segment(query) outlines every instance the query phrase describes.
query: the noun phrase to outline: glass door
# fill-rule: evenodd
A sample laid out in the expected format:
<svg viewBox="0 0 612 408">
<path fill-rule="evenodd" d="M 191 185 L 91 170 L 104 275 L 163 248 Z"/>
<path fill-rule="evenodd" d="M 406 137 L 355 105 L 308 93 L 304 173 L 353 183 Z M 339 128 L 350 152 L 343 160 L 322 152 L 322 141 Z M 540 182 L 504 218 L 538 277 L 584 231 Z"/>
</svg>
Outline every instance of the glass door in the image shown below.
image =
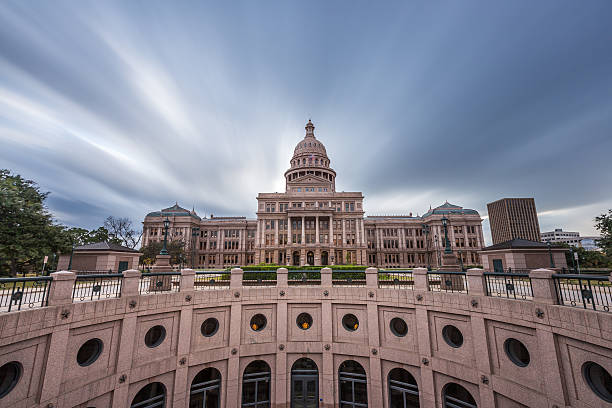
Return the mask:
<svg viewBox="0 0 612 408">
<path fill-rule="evenodd" d="M 292 386 L 291 391 L 292 399 L 291 408 L 318 408 L 318 375 L 292 375 Z"/>
</svg>

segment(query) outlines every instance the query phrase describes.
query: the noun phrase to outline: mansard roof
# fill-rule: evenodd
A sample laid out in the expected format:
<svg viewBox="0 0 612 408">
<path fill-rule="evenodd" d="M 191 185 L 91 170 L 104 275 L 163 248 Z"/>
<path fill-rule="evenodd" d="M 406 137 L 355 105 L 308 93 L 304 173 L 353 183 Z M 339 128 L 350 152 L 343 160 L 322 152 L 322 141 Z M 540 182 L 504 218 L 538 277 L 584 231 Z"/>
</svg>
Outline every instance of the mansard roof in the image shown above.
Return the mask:
<svg viewBox="0 0 612 408">
<path fill-rule="evenodd" d="M 423 218 L 427 217 L 431 215 L 446 215 L 450 214 L 469 215 L 479 215 L 478 211 L 471 209 L 464 209 L 463 207 L 452 204 L 447 201 L 445 203 L 433 209 L 431 209 L 422 216 Z"/>
<path fill-rule="evenodd" d="M 187 216 L 192 217 L 198 220 L 202 219 L 197 215 L 195 211 L 190 211 L 178 205 L 177 201 L 173 206 L 163 209 L 160 211 L 151 212 L 147 214 L 147 217 L 172 217 Z"/>
<path fill-rule="evenodd" d="M 496 250 L 507 249 L 545 249 L 549 246 L 546 244 L 541 242 L 523 239 L 519 238 L 510 240 L 483 248 L 482 251 Z"/>
<path fill-rule="evenodd" d="M 97 243 L 87 244 L 75 247 L 74 250 L 77 251 L 106 251 L 125 252 L 129 252 L 138 253 L 138 251 L 115 243 L 107 242 L 99 242 Z"/>
</svg>

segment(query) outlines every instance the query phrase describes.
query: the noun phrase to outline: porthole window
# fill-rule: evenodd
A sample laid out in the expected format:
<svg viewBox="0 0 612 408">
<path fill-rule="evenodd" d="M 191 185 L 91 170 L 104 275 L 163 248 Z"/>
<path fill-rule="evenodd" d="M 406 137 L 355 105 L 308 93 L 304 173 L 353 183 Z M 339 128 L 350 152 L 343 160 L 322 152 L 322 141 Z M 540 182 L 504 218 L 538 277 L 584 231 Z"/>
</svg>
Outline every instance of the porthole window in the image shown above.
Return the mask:
<svg viewBox="0 0 612 408">
<path fill-rule="evenodd" d="M 145 336 L 145 343 L 148 347 L 153 348 L 159 346 L 164 340 L 166 335 L 166 331 L 164 327 L 160 325 L 156 325 L 148 330 Z"/>
<path fill-rule="evenodd" d="M 4 397 L 12 391 L 18 383 L 20 379 L 22 372 L 22 365 L 16 361 L 11 362 L 7 363 L 0 367 L 0 398 Z"/>
<path fill-rule="evenodd" d="M 260 331 L 264 329 L 267 323 L 267 321 L 266 317 L 262 314 L 256 314 L 251 318 L 250 322 L 250 326 L 252 330 L 256 331 Z"/>
<path fill-rule="evenodd" d="M 408 329 L 406 322 L 403 319 L 396 317 L 391 320 L 390 325 L 390 329 L 392 333 L 396 336 L 400 337 L 404 337 L 407 333 Z"/>
<path fill-rule="evenodd" d="M 600 365 L 594 362 L 585 362 L 582 367 L 582 374 L 585 380 L 593 392 L 604 401 L 612 403 L 612 377 L 606 369 Z"/>
<path fill-rule="evenodd" d="M 458 348 L 462 346 L 463 342 L 463 336 L 460 330 L 455 327 L 456 326 L 450 325 L 446 325 L 442 330 L 442 335 L 446 343 L 450 346 L 454 348 Z"/>
<path fill-rule="evenodd" d="M 342 324 L 345 329 L 349 331 L 353 331 L 357 330 L 359 326 L 359 322 L 356 316 L 352 314 L 346 314 L 342 319 Z"/>
<path fill-rule="evenodd" d="M 310 328 L 312 326 L 313 320 L 310 314 L 306 313 L 300 313 L 297 318 L 296 320 L 297 326 L 301 329 L 306 330 Z"/>
<path fill-rule="evenodd" d="M 512 338 L 508 338 L 504 343 L 504 349 L 506 354 L 511 361 L 515 364 L 520 367 L 525 367 L 529 364 L 530 360 L 530 355 L 527 349 L 523 343 L 516 339 Z"/>
<path fill-rule="evenodd" d="M 97 338 L 95 338 L 86 341 L 79 349 L 77 353 L 77 362 L 81 367 L 89 366 L 97 360 L 101 353 L 103 348 L 103 344 L 101 340 Z"/>
<path fill-rule="evenodd" d="M 210 337 L 214 335 L 218 331 L 219 325 L 219 321 L 215 318 L 208 318 L 202 323 L 201 327 L 201 331 L 202 335 L 206 337 Z"/>
</svg>

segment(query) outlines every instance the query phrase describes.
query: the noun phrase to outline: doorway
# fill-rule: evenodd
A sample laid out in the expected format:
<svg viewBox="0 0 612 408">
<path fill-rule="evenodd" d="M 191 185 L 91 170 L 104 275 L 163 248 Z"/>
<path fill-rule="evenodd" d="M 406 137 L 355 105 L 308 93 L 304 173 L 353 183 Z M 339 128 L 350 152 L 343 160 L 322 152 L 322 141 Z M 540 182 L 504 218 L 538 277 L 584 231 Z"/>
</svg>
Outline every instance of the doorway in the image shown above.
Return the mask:
<svg viewBox="0 0 612 408">
<path fill-rule="evenodd" d="M 328 265 L 328 252 L 324 251 L 321 254 L 321 265 Z"/>
<path fill-rule="evenodd" d="M 310 265 L 314 265 L 314 253 L 311 251 L 310 250 L 307 254 L 307 264 Z"/>
<path fill-rule="evenodd" d="M 318 392 L 318 369 L 315 362 L 310 359 L 306 358 L 301 358 L 294 363 L 291 370 L 291 408 L 318 408 L 319 395 Z"/>
<path fill-rule="evenodd" d="M 293 265 L 295 266 L 299 266 L 300 264 L 300 255 L 299 251 L 294 251 L 292 256 L 293 258 Z"/>
</svg>

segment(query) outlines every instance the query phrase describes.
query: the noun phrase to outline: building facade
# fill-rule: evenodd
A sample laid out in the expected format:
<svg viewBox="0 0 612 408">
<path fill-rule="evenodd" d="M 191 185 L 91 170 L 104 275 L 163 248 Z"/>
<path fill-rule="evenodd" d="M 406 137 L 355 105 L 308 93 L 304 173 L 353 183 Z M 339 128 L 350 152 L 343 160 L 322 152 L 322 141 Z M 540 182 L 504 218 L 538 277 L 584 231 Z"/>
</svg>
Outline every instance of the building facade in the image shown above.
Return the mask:
<svg viewBox="0 0 612 408">
<path fill-rule="evenodd" d="M 508 241 L 515 239 L 522 239 L 541 242 L 539 225 L 534 198 L 504 198 L 487 204 L 487 207 L 492 236 L 493 245 Z"/>
<path fill-rule="evenodd" d="M 284 193 L 260 193 L 257 197 L 257 219 L 241 217 L 202 217 L 177 205 L 146 215 L 144 222 L 143 244 L 163 240 L 163 222 L 167 217 L 170 222 L 169 239 L 182 239 L 189 250 L 196 267 L 223 267 L 264 263 L 283 265 L 327 265 L 354 264 L 384 267 L 436 267 L 440 265 L 444 242 L 442 218 L 448 219 L 448 237 L 459 264 L 480 265 L 478 252 L 484 245 L 480 214 L 476 211 L 447 203 L 428 211 L 421 216 L 365 216 L 362 192 L 336 192 L 336 173 L 331 166 L 325 147 L 315 136 L 313 123 L 309 121 L 306 126 L 306 134 L 296 147 L 288 170 L 284 173 L 286 188 Z"/>
<path fill-rule="evenodd" d="M 546 232 L 541 233 L 542 242 L 559 243 L 565 243 L 576 247 L 580 246 L 581 239 L 579 232 L 574 232 L 564 231 L 561 229 L 555 229 L 554 231 Z"/>
</svg>

